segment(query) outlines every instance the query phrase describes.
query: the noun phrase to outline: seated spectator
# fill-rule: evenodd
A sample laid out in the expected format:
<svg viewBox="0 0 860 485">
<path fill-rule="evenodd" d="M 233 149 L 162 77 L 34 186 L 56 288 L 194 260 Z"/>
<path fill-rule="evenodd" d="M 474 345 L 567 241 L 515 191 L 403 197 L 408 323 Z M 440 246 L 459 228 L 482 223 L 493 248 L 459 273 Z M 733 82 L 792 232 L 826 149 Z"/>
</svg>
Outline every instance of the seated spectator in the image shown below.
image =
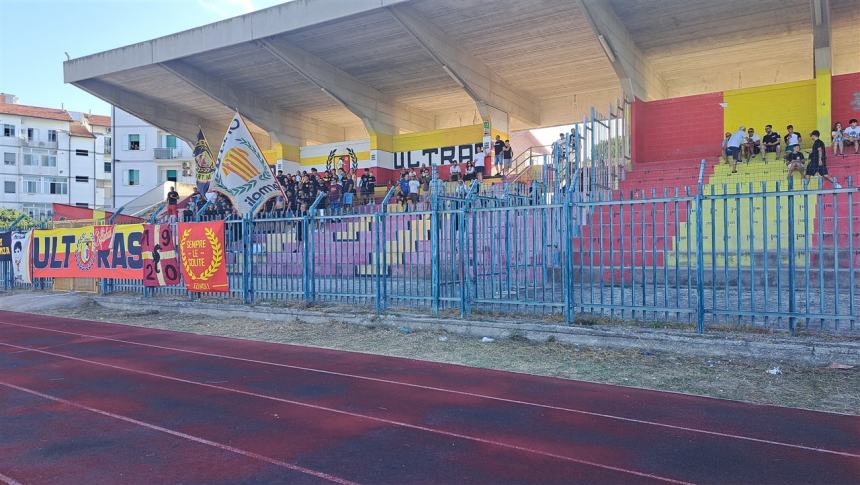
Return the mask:
<svg viewBox="0 0 860 485">
<path fill-rule="evenodd" d="M 789 172 L 788 175 L 790 179 L 794 172 L 799 172 L 802 178 L 805 175 L 804 164 L 805 159 L 803 154 L 800 150 L 800 145 L 794 145 L 792 152 L 788 153 L 786 157 L 786 161 Z"/>
<path fill-rule="evenodd" d="M 781 154 L 781 146 L 780 135 L 772 130 L 772 125 L 769 124 L 765 126 L 765 134 L 762 140 L 762 160 L 766 162 L 767 160 L 767 153 L 776 153 L 776 158 L 779 159 Z"/>
<path fill-rule="evenodd" d="M 463 179 L 465 181 L 470 181 L 475 179 L 475 168 L 474 163 L 470 161 L 466 163 L 465 171 Z"/>
<path fill-rule="evenodd" d="M 812 151 L 810 152 L 809 163 L 806 168 L 806 177 L 808 181 L 812 176 L 819 175 L 830 182 L 837 190 L 842 187 L 829 175 L 826 164 L 826 152 L 824 143 L 820 138 L 820 133 L 817 129 L 809 133 L 813 141 Z"/>
<path fill-rule="evenodd" d="M 721 144 L 721 157 L 725 157 L 724 158 L 725 163 L 730 163 L 729 159 L 731 155 L 728 149 L 728 142 L 732 135 L 732 132 L 725 132 L 723 140 Z"/>
<path fill-rule="evenodd" d="M 462 181 L 462 171 L 459 163 L 453 163 L 450 168 L 450 175 L 449 180 L 452 182 Z"/>
<path fill-rule="evenodd" d="M 760 145 L 761 139 L 754 133 L 754 128 L 750 127 L 747 131 L 747 134 L 744 140 L 743 149 L 744 154 L 746 163 L 749 163 L 752 157 L 753 157 L 760 152 Z"/>
<path fill-rule="evenodd" d="M 737 164 L 740 159 L 741 146 L 746 138 L 746 130 L 744 126 L 740 126 L 738 130 L 733 134 L 730 137 L 726 142 L 727 149 L 726 150 L 726 156 L 732 158 L 732 173 L 737 173 Z"/>
<path fill-rule="evenodd" d="M 794 131 L 793 125 L 787 125 L 787 134 L 783 137 L 786 145 L 785 149 L 787 154 L 793 151 L 794 144 L 799 146 L 802 140 L 800 134 Z"/>
<path fill-rule="evenodd" d="M 844 146 L 854 146 L 854 154 L 860 153 L 860 126 L 858 126 L 858 120 L 853 118 L 849 122 L 849 126 L 845 128 L 844 133 L 843 140 Z"/>
<path fill-rule="evenodd" d="M 844 134 L 842 126 L 840 122 L 835 122 L 831 135 L 832 139 L 832 152 L 834 156 L 840 155 L 844 157 Z"/>
</svg>

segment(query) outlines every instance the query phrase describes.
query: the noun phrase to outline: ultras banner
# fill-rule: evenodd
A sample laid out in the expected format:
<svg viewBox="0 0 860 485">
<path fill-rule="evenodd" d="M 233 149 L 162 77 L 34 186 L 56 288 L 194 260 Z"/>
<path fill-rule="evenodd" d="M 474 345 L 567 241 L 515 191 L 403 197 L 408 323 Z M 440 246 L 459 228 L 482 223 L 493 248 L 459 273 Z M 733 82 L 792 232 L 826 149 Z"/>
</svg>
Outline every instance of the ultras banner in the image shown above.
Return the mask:
<svg viewBox="0 0 860 485">
<path fill-rule="evenodd" d="M 224 221 L 195 223 L 179 223 L 179 232 L 180 258 L 184 275 L 186 288 L 193 292 L 229 292 L 225 245 Z"/>
<path fill-rule="evenodd" d="M 180 284 L 180 274 L 172 227 L 168 224 L 146 224 L 143 231 L 142 246 L 144 266 L 143 271 L 144 286 L 151 287 L 171 286 Z"/>
<path fill-rule="evenodd" d="M 143 280 L 143 263 L 141 242 L 143 229 L 142 223 L 112 226 L 89 226 L 48 230 L 34 230 L 32 237 L 32 259 L 33 273 L 34 277 L 105 278 Z"/>
</svg>

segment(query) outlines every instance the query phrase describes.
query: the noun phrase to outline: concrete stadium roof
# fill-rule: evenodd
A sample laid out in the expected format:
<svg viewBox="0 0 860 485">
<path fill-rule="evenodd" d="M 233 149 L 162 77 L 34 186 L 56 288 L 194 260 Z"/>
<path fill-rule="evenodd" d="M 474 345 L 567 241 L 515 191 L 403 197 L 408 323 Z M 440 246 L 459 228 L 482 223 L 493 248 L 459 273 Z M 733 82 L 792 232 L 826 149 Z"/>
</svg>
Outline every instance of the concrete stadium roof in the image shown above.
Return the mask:
<svg viewBox="0 0 860 485">
<path fill-rule="evenodd" d="M 786 67 L 783 55 L 756 55 L 749 67 L 752 75 L 771 76 L 777 70 L 782 78 L 811 77 L 811 0 L 760 0 L 750 5 L 744 0 L 388 0 L 299 0 L 164 37 L 64 62 L 64 80 L 185 139 L 194 138 L 199 125 L 211 137 L 220 137 L 235 108 L 252 121 L 259 133 L 267 133 L 281 142 L 303 145 L 366 137 L 371 132 L 395 134 L 479 123 L 480 116 L 510 117 L 510 130 L 565 124 L 577 120 L 592 105 L 603 106 L 624 95 L 651 99 L 718 90 L 735 82 L 731 75 L 717 75 L 728 61 L 737 64 L 738 47 L 746 38 L 767 39 L 790 27 L 779 39 L 795 42 L 800 53 L 794 65 Z M 726 26 L 725 11 L 746 11 L 750 14 L 738 16 L 743 22 Z"/>
</svg>

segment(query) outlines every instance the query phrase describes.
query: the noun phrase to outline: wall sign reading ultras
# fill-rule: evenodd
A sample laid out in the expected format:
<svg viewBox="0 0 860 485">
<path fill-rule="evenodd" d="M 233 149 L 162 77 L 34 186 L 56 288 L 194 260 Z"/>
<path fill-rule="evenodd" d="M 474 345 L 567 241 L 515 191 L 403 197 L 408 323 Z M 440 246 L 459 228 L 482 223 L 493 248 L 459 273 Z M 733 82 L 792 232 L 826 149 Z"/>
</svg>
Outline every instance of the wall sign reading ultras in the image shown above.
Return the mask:
<svg viewBox="0 0 860 485">
<path fill-rule="evenodd" d="M 394 152 L 394 169 L 411 168 L 416 168 L 424 165 L 428 166 L 435 165 L 449 165 L 457 163 L 464 163 L 472 160 L 477 149 L 482 146 L 482 143 L 467 144 L 400 152 Z"/>
</svg>

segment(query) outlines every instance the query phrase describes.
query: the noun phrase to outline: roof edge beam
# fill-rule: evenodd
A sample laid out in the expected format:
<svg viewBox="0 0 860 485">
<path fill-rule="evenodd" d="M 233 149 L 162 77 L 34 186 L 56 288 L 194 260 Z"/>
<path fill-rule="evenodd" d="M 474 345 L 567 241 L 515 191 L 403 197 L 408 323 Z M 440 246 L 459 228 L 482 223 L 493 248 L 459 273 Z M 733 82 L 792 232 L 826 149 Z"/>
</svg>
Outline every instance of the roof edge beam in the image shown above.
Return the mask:
<svg viewBox="0 0 860 485">
<path fill-rule="evenodd" d="M 458 46 L 454 46 L 437 34 L 440 30 L 426 21 L 413 7 L 406 5 L 396 5 L 388 8 L 399 24 L 418 42 L 454 81 L 466 91 L 479 107 L 483 105 L 489 106 L 534 125 L 540 125 L 539 103 L 530 95 L 510 86 L 484 63 Z"/>
<path fill-rule="evenodd" d="M 320 140 L 326 142 L 343 141 L 345 132 L 343 128 L 285 110 L 271 108 L 272 101 L 240 90 L 222 81 L 216 76 L 192 66 L 183 60 L 160 62 L 161 67 L 220 104 L 238 111 L 260 127 L 271 132 L 282 142 L 302 146 L 305 139 Z"/>
<path fill-rule="evenodd" d="M 150 97 L 131 92 L 125 89 L 100 80 L 92 79 L 78 81 L 73 83 L 77 87 L 157 127 L 178 137 L 192 146 L 196 143 L 198 131 L 202 129 L 210 141 L 220 144 L 220 140 L 223 136 L 222 131 L 226 132 L 226 128 L 219 128 L 220 123 L 199 118 L 188 114 L 180 109 Z M 229 122 L 225 121 L 222 126 L 226 127 Z"/>
<path fill-rule="evenodd" d="M 666 97 L 666 89 L 664 81 L 652 67 L 634 41 L 629 32 L 608 2 L 604 0 L 577 0 L 578 5 L 604 50 L 606 56 L 616 73 L 621 83 L 624 93 L 628 98 L 635 97 L 644 100 L 661 99 Z"/>
<path fill-rule="evenodd" d="M 256 42 L 263 48 L 284 64 L 300 74 L 360 118 L 369 132 L 377 133 L 396 134 L 399 128 L 411 131 L 427 131 L 435 128 L 434 116 L 411 108 L 389 99 L 386 95 L 342 70 L 311 54 L 280 39 L 276 41 L 262 40 Z"/>
</svg>

